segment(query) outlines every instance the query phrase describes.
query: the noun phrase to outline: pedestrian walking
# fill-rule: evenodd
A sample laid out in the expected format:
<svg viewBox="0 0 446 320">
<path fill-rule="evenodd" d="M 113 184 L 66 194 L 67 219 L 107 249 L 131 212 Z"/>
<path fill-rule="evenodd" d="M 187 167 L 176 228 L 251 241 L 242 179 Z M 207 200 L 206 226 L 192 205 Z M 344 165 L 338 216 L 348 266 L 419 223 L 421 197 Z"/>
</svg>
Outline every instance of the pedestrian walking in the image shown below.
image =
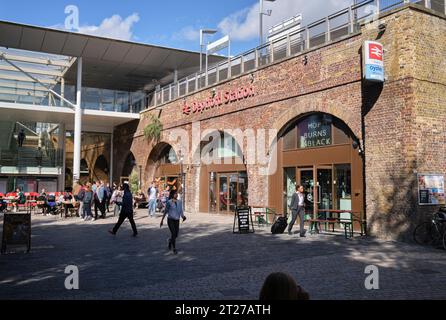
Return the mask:
<svg viewBox="0 0 446 320">
<path fill-rule="evenodd" d="M 89 184 L 88 182 L 85 187 L 84 193 L 83 191 L 80 196 L 81 196 L 83 204 L 83 216 L 85 221 L 93 219 L 92 218 L 92 214 L 91 210 L 92 202 L 94 197 L 90 182 Z"/>
<path fill-rule="evenodd" d="M 163 222 L 166 215 L 168 216 L 167 221 L 171 236 L 168 240 L 168 248 L 169 250 L 173 249 L 173 253 L 177 255 L 176 242 L 177 237 L 178 239 L 180 218 L 182 218 L 183 222 L 186 220 L 186 216 L 184 215 L 182 201 L 178 199 L 178 193 L 175 189 L 171 191 L 170 199 L 167 201 L 166 208 L 160 223 L 160 228 L 163 226 Z"/>
<path fill-rule="evenodd" d="M 18 134 L 18 143 L 19 147 L 22 147 L 25 139 L 26 137 L 26 133 L 25 135 L 24 129 L 21 129 L 19 133 Z"/>
<path fill-rule="evenodd" d="M 304 194 L 304 190 L 303 186 L 299 185 L 296 186 L 296 191 L 293 195 L 291 201 L 290 207 L 292 212 L 292 219 L 289 225 L 288 230 L 288 234 L 291 235 L 292 233 L 291 231 L 295 222 L 297 218 L 297 216 L 299 216 L 300 222 L 300 237 L 305 237 L 304 221 L 305 211 Z"/>
<path fill-rule="evenodd" d="M 158 189 L 156 188 L 155 181 L 152 181 L 152 183 L 148 190 L 148 208 L 149 216 L 153 218 L 156 212 L 156 206 L 158 195 Z"/>
<path fill-rule="evenodd" d="M 121 186 L 120 186 L 115 190 L 114 191 L 110 202 L 114 204 L 113 216 L 115 216 L 117 213 L 119 216 L 122 206 L 123 192 Z"/>
<path fill-rule="evenodd" d="M 105 206 L 104 213 L 106 208 L 106 212 L 110 212 L 109 207 L 111 200 L 111 198 L 113 193 L 112 188 L 111 188 L 109 183 L 107 183 L 105 187 Z"/>
<path fill-rule="evenodd" d="M 136 237 L 137 235 L 137 230 L 136 225 L 133 218 L 133 197 L 128 184 L 124 184 L 123 187 L 123 191 L 124 191 L 122 199 L 122 205 L 118 221 L 114 227 L 114 228 L 108 231 L 115 236 L 119 228 L 126 218 L 128 219 L 131 225 L 133 232 L 133 236 Z"/>
<path fill-rule="evenodd" d="M 98 208 L 101 214 L 101 218 L 105 219 L 105 214 L 106 216 L 105 209 L 105 200 L 106 202 L 105 187 L 103 181 L 98 181 L 96 185 L 96 189 L 94 201 L 95 201 L 95 215 L 94 220 L 96 220 L 99 218 L 98 213 Z"/>
</svg>

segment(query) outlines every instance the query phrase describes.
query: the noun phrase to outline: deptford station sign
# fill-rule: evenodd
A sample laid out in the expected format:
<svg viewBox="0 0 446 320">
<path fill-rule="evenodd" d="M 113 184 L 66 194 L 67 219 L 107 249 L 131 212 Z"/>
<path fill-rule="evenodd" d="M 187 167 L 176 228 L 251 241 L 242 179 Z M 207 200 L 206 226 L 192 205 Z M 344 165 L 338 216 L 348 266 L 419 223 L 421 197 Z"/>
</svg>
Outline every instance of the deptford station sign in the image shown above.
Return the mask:
<svg viewBox="0 0 446 320">
<path fill-rule="evenodd" d="M 237 89 L 232 89 L 225 91 L 216 92 L 214 93 L 206 99 L 197 101 L 189 102 L 186 99 L 182 104 L 182 114 L 189 115 L 199 113 L 224 105 L 228 105 L 237 101 L 247 99 L 255 95 L 255 91 L 252 85 L 244 86 Z"/>
</svg>

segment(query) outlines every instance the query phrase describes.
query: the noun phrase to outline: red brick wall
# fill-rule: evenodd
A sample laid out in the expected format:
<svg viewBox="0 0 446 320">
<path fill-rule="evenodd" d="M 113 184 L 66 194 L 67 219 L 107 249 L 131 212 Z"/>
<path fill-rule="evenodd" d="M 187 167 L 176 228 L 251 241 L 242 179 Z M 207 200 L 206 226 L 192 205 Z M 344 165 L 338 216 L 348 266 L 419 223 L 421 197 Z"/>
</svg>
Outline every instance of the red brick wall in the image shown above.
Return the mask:
<svg viewBox="0 0 446 320">
<path fill-rule="evenodd" d="M 385 55 L 385 67 L 387 80 L 384 85 L 362 86 L 361 81 L 361 48 L 363 40 L 375 40 L 379 34 L 375 27 L 362 26 L 362 33 L 306 53 L 309 64 L 304 65 L 302 55 L 279 62 L 252 72 L 255 96 L 188 116 L 182 113 L 183 98 L 163 105 L 160 118 L 164 126 L 162 141 L 166 141 L 171 129 L 184 128 L 190 133 L 193 122 L 199 122 L 202 129 L 281 129 L 290 121 L 308 112 L 326 112 L 343 120 L 350 128 L 357 138 L 364 141 L 365 159 L 366 210 L 370 229 L 373 234 L 383 238 L 405 238 L 426 210 L 416 204 L 415 173 L 423 171 L 446 173 L 445 147 L 446 135 L 446 97 L 445 82 L 446 22 L 443 18 L 410 6 L 382 17 L 388 27 L 378 41 L 383 43 L 387 51 Z M 134 125 L 123 125 L 115 131 L 115 158 L 127 156 L 126 149 L 131 149 L 138 163 L 145 168 L 152 146 L 144 139 L 143 130 L 147 122 L 145 115 L 156 111 L 148 111 L 142 114 L 142 119 L 136 129 Z M 250 202 L 267 205 L 268 178 L 257 174 L 256 166 L 248 165 Z M 218 92 L 237 88 L 251 84 L 251 75 L 244 75 L 184 97 L 189 102 L 208 99 L 213 88 Z M 199 167 L 189 166 L 187 174 L 187 206 L 192 210 L 198 210 L 199 188 Z M 177 151 L 180 144 L 171 143 Z M 145 177 L 146 184 L 153 177 Z"/>
</svg>

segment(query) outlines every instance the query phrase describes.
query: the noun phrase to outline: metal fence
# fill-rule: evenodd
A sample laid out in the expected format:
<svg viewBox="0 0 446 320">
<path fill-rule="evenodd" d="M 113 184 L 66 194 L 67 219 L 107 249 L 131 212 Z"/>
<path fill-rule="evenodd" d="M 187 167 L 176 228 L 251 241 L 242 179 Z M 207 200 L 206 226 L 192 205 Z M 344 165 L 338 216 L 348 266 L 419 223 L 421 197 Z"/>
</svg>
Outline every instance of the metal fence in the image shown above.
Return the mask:
<svg viewBox="0 0 446 320">
<path fill-rule="evenodd" d="M 308 50 L 348 36 L 358 31 L 360 24 L 368 19 L 372 20 L 377 14 L 391 10 L 409 3 L 415 3 L 439 12 L 446 14 L 446 0 L 365 0 L 351 6 L 301 28 L 285 36 L 260 46 L 208 68 L 207 72 L 197 73 L 158 89 L 148 96 L 148 107 L 155 107 L 204 88 L 251 71 L 279 60 L 302 53 Z"/>
</svg>

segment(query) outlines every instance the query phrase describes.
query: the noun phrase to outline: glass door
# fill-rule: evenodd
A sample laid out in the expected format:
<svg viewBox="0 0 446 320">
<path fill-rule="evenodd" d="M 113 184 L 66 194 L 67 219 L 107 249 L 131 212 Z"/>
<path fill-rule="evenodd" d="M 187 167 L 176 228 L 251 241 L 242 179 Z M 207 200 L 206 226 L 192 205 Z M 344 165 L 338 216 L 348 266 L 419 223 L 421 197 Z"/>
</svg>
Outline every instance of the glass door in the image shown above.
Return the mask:
<svg viewBox="0 0 446 320">
<path fill-rule="evenodd" d="M 229 206 L 228 195 L 228 189 L 229 191 L 228 184 L 228 176 L 225 174 L 219 174 L 219 181 L 218 185 L 219 189 L 219 207 L 218 205 L 219 210 L 217 211 L 222 212 L 227 211 Z"/>
<path fill-rule="evenodd" d="M 308 214 L 312 215 L 314 212 L 314 198 L 315 200 L 314 191 L 314 172 L 313 168 L 299 168 L 298 171 L 299 175 L 298 178 L 299 184 L 303 186 L 304 190 L 305 198 L 305 213 Z"/>
<path fill-rule="evenodd" d="M 237 202 L 238 206 L 247 206 L 248 204 L 248 181 L 247 172 L 239 172 L 238 177 L 238 197 Z"/>
<path fill-rule="evenodd" d="M 217 212 L 217 196 L 218 198 L 217 191 L 217 174 L 214 172 L 210 172 L 209 177 L 209 210 L 212 214 Z"/>
<path fill-rule="evenodd" d="M 318 210 L 325 209 L 329 210 L 333 208 L 333 188 L 332 171 L 332 167 L 331 166 L 327 167 L 317 167 L 317 188 L 318 186 L 317 198 Z M 319 211 L 319 216 L 324 219 L 332 217 L 329 212 Z"/>
<path fill-rule="evenodd" d="M 228 203 L 229 203 L 228 207 L 228 211 L 233 212 L 235 212 L 237 204 L 238 184 L 238 174 L 229 174 L 229 182 L 228 199 Z"/>
</svg>

